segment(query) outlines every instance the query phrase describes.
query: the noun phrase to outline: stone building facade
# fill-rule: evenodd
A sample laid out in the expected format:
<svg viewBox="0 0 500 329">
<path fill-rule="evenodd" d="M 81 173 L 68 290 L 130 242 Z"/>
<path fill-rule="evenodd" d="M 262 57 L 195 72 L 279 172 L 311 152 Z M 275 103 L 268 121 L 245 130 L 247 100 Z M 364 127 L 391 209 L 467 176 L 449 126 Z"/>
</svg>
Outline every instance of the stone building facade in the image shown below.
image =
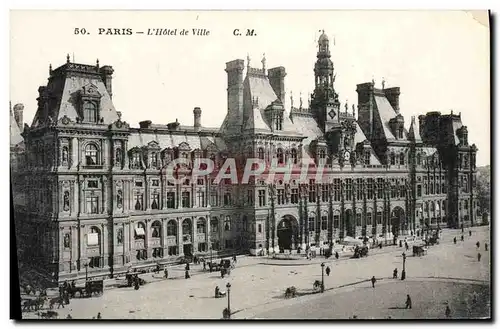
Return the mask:
<svg viewBox="0 0 500 329">
<path fill-rule="evenodd" d="M 212 130 L 201 125 L 201 108 L 193 108 L 194 125 L 185 126 L 176 121 L 165 125 L 143 120 L 137 129 L 123 121 L 112 100 L 112 67 L 72 63 L 68 58 L 64 65 L 50 71 L 47 85 L 39 88 L 38 109 L 31 125 L 26 126 L 22 134 L 26 150 L 20 183 L 28 190 L 26 203 L 15 212 L 18 240 L 25 246 L 22 257 L 57 281 L 115 275 L 129 269 L 174 263 L 182 256 L 207 255 L 211 252 L 232 254 L 274 248 L 288 249 L 308 245 L 324 245 L 347 237 L 400 235 L 431 227 L 453 227 L 476 224 L 476 201 L 473 193 L 476 147 L 468 144 L 467 127 L 462 125 L 460 115 L 433 112 L 411 119 L 408 130 L 399 107 L 399 87 L 377 89 L 373 81 L 357 85 L 358 106 L 341 105 L 334 87 L 335 77 L 328 37 L 323 33 L 319 40 L 313 93 L 307 103 L 284 109 L 286 72 L 284 67 L 266 69 L 265 57 L 259 69 L 239 59 L 226 63 L 228 113 L 220 128 Z M 194 161 L 199 158 L 210 158 L 219 170 L 231 157 L 240 165 L 250 157 L 281 166 L 288 164 L 294 174 L 289 182 L 279 175 L 269 184 L 267 171 L 245 183 L 232 184 L 227 178 L 217 184 L 213 176 L 202 176 L 176 185 L 168 180 L 166 167 L 176 158 L 186 159 L 190 164 L 178 169 L 190 172 Z M 310 163 L 307 178 L 301 181 L 297 175 L 304 162 Z M 324 177 L 318 181 L 314 177 L 319 170 Z"/>
</svg>

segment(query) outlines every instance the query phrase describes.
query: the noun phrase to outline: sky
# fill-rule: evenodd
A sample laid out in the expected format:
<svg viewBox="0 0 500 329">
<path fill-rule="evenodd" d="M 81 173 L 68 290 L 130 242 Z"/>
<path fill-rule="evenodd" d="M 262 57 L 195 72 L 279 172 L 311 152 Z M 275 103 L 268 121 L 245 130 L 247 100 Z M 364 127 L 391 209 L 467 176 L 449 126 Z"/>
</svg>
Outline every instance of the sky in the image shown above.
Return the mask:
<svg viewBox="0 0 500 329">
<path fill-rule="evenodd" d="M 356 84 L 374 80 L 380 89 L 383 78 L 387 87 L 401 87 L 400 108 L 408 128 L 412 117 L 431 111 L 461 113 L 463 124 L 468 125 L 469 143 L 475 143 L 478 149 L 477 166 L 490 164 L 490 86 L 489 29 L 470 13 L 461 11 L 209 11 L 11 11 L 10 23 L 10 98 L 12 105 L 22 102 L 25 106 L 24 121 L 31 125 L 36 110 L 39 85 L 46 85 L 50 64 L 55 68 L 65 63 L 67 54 L 77 63 L 106 65 L 113 65 L 113 101 L 116 109 L 122 112 L 122 118 L 136 128 L 139 121 L 149 120 L 160 125 L 177 120 L 184 125 L 193 125 L 193 107 L 202 107 L 202 126 L 219 127 L 227 111 L 227 81 L 225 62 L 250 57 L 252 67 L 262 67 L 261 60 L 265 52 L 266 67 L 284 66 L 286 70 L 285 88 L 287 92 L 285 107 L 290 108 L 290 93 L 294 95 L 294 106 L 298 106 L 301 93 L 304 105 L 314 86 L 314 64 L 316 60 L 317 40 L 323 29 L 328 36 L 336 74 L 335 88 L 342 103 L 357 104 Z M 118 35 L 98 35 L 98 28 L 129 28 L 146 34 Z M 177 35 L 147 36 L 148 29 L 177 29 Z M 179 35 L 182 28 L 191 32 L 193 28 L 210 30 L 209 36 Z M 233 36 L 234 29 L 254 29 L 255 36 Z M 85 28 L 89 35 L 74 34 L 76 28 Z"/>
</svg>

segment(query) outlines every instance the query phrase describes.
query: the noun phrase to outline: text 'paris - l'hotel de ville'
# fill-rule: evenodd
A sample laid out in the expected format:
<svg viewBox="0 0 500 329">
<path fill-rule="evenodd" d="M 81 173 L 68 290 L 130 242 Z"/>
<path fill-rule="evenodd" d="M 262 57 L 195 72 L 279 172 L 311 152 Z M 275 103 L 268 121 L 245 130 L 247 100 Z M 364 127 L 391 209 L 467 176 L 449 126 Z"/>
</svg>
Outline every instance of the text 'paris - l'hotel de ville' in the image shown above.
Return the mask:
<svg viewBox="0 0 500 329">
<path fill-rule="evenodd" d="M 358 109 L 340 103 L 334 87 L 335 76 L 327 35 L 323 33 L 319 39 L 313 92 L 306 107 L 301 103 L 285 112 L 285 67 L 266 68 L 264 57 L 261 68 L 252 67 L 239 59 L 226 63 L 228 112 L 220 128 L 206 128 L 201 125 L 201 108 L 194 108 L 194 126 L 185 126 L 176 121 L 165 125 L 142 120 L 138 129 L 121 120 L 112 102 L 112 66 L 76 64 L 70 61 L 55 69 L 51 68 L 47 85 L 39 88 L 38 108 L 31 125 L 23 124 L 23 104 L 16 104 L 11 112 L 11 159 L 18 252 L 21 262 L 28 263 L 49 279 L 59 281 L 91 277 L 122 273 L 132 267 L 154 267 L 158 263 L 175 263 L 181 256 L 257 252 L 262 249 L 289 249 L 311 245 L 322 246 L 346 237 L 393 235 L 413 232 L 430 227 L 455 227 L 473 225 L 478 221 L 476 200 L 472 190 L 477 148 L 468 142 L 467 127 L 462 124 L 460 115 L 432 112 L 412 118 L 407 130 L 399 106 L 399 87 L 377 89 L 373 81 L 357 85 Z M 182 157 L 192 160 L 201 157 L 211 158 L 219 168 L 224 160 L 235 156 L 296 163 L 306 159 L 326 166 L 327 183 L 310 180 L 303 183 L 293 180 L 286 182 L 278 180 L 269 186 L 265 177 L 257 177 L 246 184 L 216 184 L 207 176 L 179 184 L 168 183 L 163 169 L 175 158 Z"/>
</svg>

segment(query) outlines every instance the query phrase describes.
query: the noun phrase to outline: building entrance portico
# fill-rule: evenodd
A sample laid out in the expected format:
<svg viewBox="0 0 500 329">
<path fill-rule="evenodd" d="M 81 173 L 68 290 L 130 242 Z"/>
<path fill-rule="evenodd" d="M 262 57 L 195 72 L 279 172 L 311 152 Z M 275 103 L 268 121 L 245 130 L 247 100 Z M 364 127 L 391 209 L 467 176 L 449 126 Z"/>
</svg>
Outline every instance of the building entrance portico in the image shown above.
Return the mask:
<svg viewBox="0 0 500 329">
<path fill-rule="evenodd" d="M 277 228 L 278 244 L 280 250 L 288 250 L 295 249 L 299 243 L 298 234 L 298 222 L 293 216 L 289 215 L 285 215 L 278 224 Z"/>
</svg>

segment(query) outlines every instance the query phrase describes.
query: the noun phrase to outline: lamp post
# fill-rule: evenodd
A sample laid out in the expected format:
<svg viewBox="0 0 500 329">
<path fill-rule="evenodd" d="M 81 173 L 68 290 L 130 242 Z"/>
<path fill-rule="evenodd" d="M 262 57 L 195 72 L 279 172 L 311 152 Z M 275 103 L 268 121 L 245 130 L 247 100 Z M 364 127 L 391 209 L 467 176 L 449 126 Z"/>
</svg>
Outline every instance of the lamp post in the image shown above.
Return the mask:
<svg viewBox="0 0 500 329">
<path fill-rule="evenodd" d="M 406 259 L 406 255 L 403 251 L 402 255 L 403 259 L 403 268 L 401 276 L 401 280 L 405 280 L 406 274 L 405 267 Z"/>
<path fill-rule="evenodd" d="M 85 270 L 85 280 L 87 283 L 88 279 L 88 268 L 89 264 L 87 263 L 84 264 Z"/>
<path fill-rule="evenodd" d="M 322 275 L 321 291 L 323 294 L 324 290 L 324 270 L 325 264 L 323 263 L 321 263 Z"/>
<path fill-rule="evenodd" d="M 230 299 L 230 292 L 231 284 L 228 282 L 226 286 L 227 290 L 227 294 L 228 298 L 227 300 L 228 304 L 227 308 L 228 314 L 228 319 L 232 318 L 231 317 Z"/>
</svg>

